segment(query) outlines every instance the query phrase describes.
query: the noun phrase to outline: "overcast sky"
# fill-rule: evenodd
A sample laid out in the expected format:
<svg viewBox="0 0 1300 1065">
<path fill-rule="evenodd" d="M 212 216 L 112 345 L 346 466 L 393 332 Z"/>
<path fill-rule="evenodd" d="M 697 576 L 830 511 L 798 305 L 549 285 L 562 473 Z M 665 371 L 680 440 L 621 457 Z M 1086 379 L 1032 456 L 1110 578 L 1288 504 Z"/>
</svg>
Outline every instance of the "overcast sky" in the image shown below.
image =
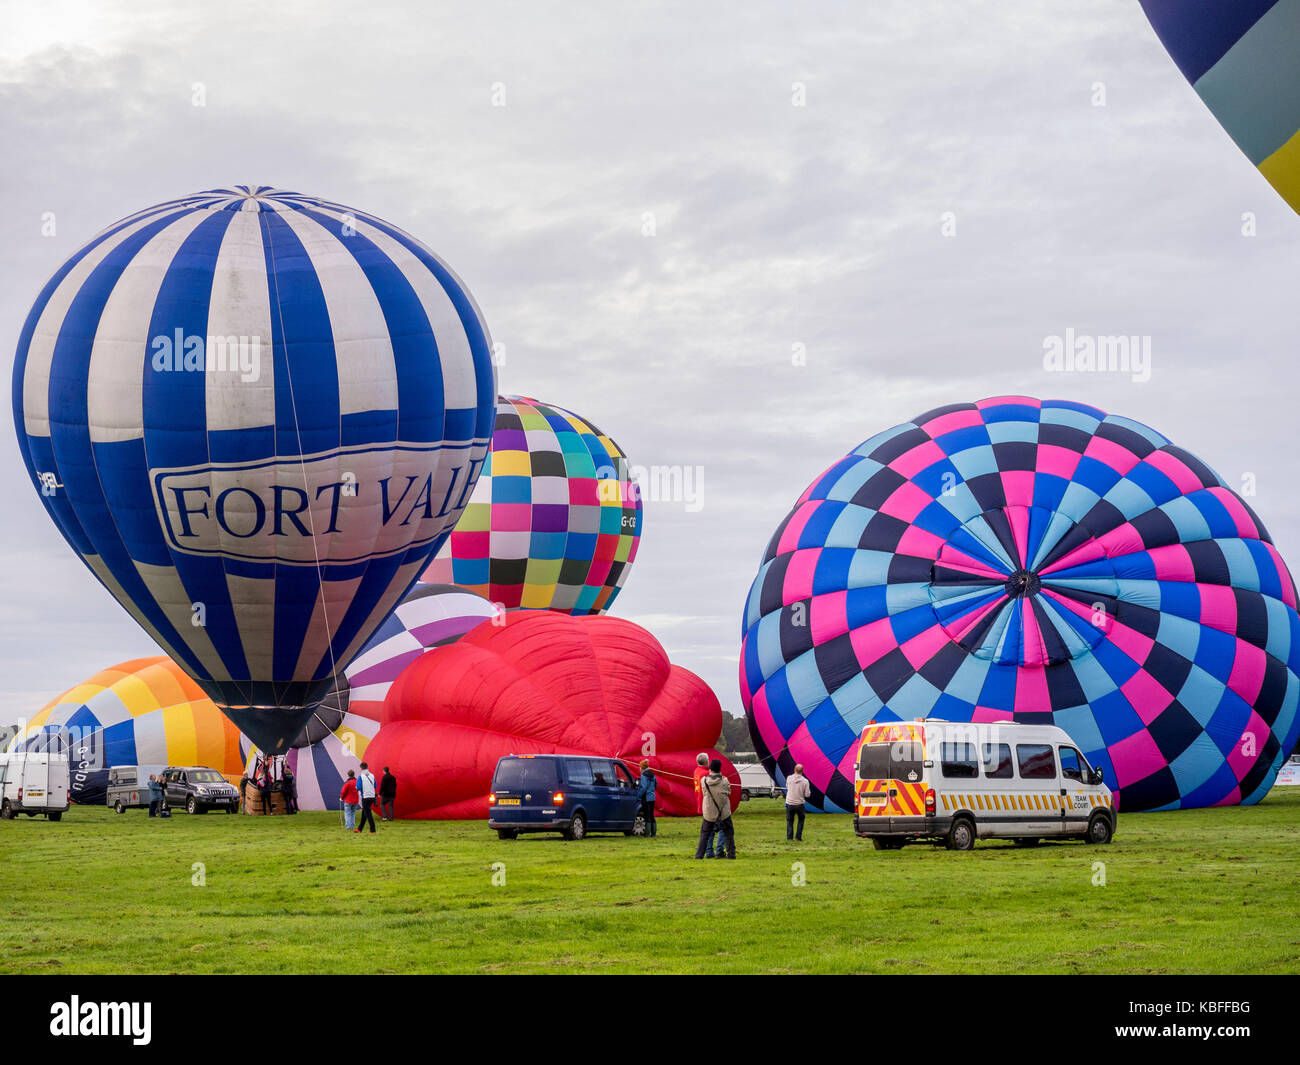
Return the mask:
<svg viewBox="0 0 1300 1065">
<path fill-rule="evenodd" d="M 0 335 L 8 362 L 27 311 L 46 278 L 95 231 L 144 206 L 222 184 L 263 183 L 326 197 L 379 215 L 428 242 L 469 285 L 505 355 L 498 387 L 570 408 L 599 425 L 641 466 L 703 469 L 703 501 L 649 500 L 639 556 L 613 612 L 649 626 L 679 663 L 705 677 L 727 709 L 740 712 L 736 673 L 741 608 L 771 532 L 813 477 L 868 436 L 938 405 L 1005 393 L 1077 399 L 1146 422 L 1205 460 L 1235 487 L 1254 474 L 1254 505 L 1286 559 L 1300 558 L 1300 512 L 1295 485 L 1295 310 L 1300 221 L 1233 145 L 1169 60 L 1134 0 L 876 0 L 871 3 L 398 3 L 0 2 Z M 64 689 L 118 660 L 159 652 L 54 532 L 6 429 L 0 447 L 0 511 L 7 562 L 0 613 L 0 719 L 27 716 Z M 1151 337 L 1151 376 L 1046 372 L 1044 339 L 1066 333 Z M 1256 236 L 1243 236 L 1244 213 L 1254 213 Z M 41 235 L 45 213 L 53 211 L 56 235 Z"/>
</svg>

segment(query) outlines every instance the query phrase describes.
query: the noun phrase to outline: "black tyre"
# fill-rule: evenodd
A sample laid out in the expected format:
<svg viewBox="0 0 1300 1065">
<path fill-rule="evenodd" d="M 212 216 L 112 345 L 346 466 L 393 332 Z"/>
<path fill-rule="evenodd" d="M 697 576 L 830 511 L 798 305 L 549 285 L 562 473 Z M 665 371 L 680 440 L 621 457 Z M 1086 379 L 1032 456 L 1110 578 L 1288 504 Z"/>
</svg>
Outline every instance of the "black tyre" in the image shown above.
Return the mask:
<svg viewBox="0 0 1300 1065">
<path fill-rule="evenodd" d="M 7 820 L 11 820 L 15 817 L 15 812 L 13 807 L 9 801 L 6 799 L 0 807 L 0 818 Z"/>
<path fill-rule="evenodd" d="M 624 831 L 624 835 L 631 836 L 644 837 L 648 835 L 649 822 L 643 810 L 638 810 L 634 820 L 632 828 Z"/>
<path fill-rule="evenodd" d="M 1090 818 L 1085 839 L 1090 843 L 1096 845 L 1105 845 L 1111 842 L 1113 833 L 1109 818 L 1105 814 L 1097 813 Z"/>
<path fill-rule="evenodd" d="M 1038 846 L 1040 842 L 1039 838 L 1033 837 L 1016 837 L 1013 841 L 1015 846 L 1028 848 Z"/>
<path fill-rule="evenodd" d="M 518 836 L 518 830 L 507 828 L 498 828 L 497 831 L 499 839 L 504 840 L 515 840 Z"/>
<path fill-rule="evenodd" d="M 875 837 L 871 839 L 875 850 L 900 850 L 905 842 L 902 838 Z"/>
<path fill-rule="evenodd" d="M 748 801 L 751 797 L 748 789 L 742 788 L 741 795 L 741 801 Z"/>
<path fill-rule="evenodd" d="M 52 811 L 47 814 L 48 821 L 56 822 L 61 821 L 62 811 Z"/>
<path fill-rule="evenodd" d="M 968 851 L 974 848 L 976 837 L 976 830 L 973 821 L 966 817 L 961 817 L 954 820 L 945 841 L 948 850 Z"/>
<path fill-rule="evenodd" d="M 114 807 L 115 812 L 120 815 L 125 813 L 126 807 L 120 799 L 115 802 Z"/>
<path fill-rule="evenodd" d="M 578 811 L 574 816 L 569 826 L 564 832 L 564 839 L 575 841 L 584 839 L 586 835 L 587 827 L 585 815 Z"/>
<path fill-rule="evenodd" d="M 186 799 L 185 808 L 187 813 L 192 815 L 196 813 L 198 809 L 197 802 L 195 796 L 191 795 Z"/>
</svg>

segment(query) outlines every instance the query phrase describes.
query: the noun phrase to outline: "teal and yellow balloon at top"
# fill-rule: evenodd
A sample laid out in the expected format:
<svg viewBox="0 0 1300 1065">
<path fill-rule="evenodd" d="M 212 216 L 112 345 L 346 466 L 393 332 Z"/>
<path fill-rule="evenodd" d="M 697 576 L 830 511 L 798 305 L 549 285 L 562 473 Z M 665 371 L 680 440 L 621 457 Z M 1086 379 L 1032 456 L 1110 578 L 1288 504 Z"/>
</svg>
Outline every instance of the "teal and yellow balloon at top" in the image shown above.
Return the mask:
<svg viewBox="0 0 1300 1065">
<path fill-rule="evenodd" d="M 1141 0 L 1142 6 L 1155 31 L 1186 78 L 1239 147 L 1295 211 L 1300 212 L 1300 0 Z"/>
</svg>

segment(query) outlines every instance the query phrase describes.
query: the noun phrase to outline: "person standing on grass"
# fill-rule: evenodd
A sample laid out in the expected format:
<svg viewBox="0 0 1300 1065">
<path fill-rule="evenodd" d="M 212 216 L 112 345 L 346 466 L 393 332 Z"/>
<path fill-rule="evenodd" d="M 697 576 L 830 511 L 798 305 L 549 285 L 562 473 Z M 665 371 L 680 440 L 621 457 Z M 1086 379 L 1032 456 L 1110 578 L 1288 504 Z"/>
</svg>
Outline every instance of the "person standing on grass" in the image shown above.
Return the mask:
<svg viewBox="0 0 1300 1065">
<path fill-rule="evenodd" d="M 394 807 L 397 784 L 397 780 L 388 767 L 384 767 L 383 774 L 379 786 L 379 795 L 381 810 L 381 820 L 390 821 L 394 820 Z"/>
<path fill-rule="evenodd" d="M 801 841 L 806 816 L 805 805 L 811 791 L 810 783 L 803 775 L 803 765 L 796 764 L 792 775 L 787 778 L 785 805 L 787 839 Z M 793 828 L 797 817 L 797 831 Z"/>
<path fill-rule="evenodd" d="M 356 829 L 355 817 L 360 804 L 355 771 L 349 769 L 347 777 L 342 786 L 340 797 L 343 804 L 345 830 L 352 831 Z"/>
<path fill-rule="evenodd" d="M 263 809 L 263 815 L 272 815 L 273 789 L 273 781 L 272 770 L 269 762 L 264 762 L 262 767 L 259 786 Z"/>
<path fill-rule="evenodd" d="M 367 763 L 362 762 L 360 766 L 360 772 L 357 777 L 357 785 L 360 796 L 361 806 L 361 817 L 354 831 L 360 833 L 368 822 L 370 834 L 375 833 L 376 827 L 373 815 L 373 808 L 377 795 L 377 788 L 374 776 L 368 769 Z"/>
<path fill-rule="evenodd" d="M 640 764 L 640 774 L 637 795 L 646 819 L 646 835 L 650 837 L 657 836 L 657 822 L 655 816 L 655 806 L 657 790 L 657 776 L 650 767 L 648 759 L 644 759 Z"/>
<path fill-rule="evenodd" d="M 148 817 L 152 818 L 157 816 L 163 797 L 163 789 L 161 783 L 154 774 L 150 774 L 148 780 L 148 792 L 149 796 Z"/>
<path fill-rule="evenodd" d="M 709 840 L 715 833 L 718 837 L 718 858 L 724 857 L 723 844 L 725 840 L 725 858 L 735 860 L 734 826 L 732 821 L 730 797 L 731 785 L 722 774 L 722 761 L 716 758 L 709 765 L 709 774 L 701 780 L 702 798 L 702 822 L 695 858 L 702 859 L 706 857 L 706 848 Z"/>
<path fill-rule="evenodd" d="M 281 783 L 281 791 L 287 814 L 298 814 L 296 778 L 286 763 L 283 773 Z"/>
<path fill-rule="evenodd" d="M 701 752 L 697 757 L 697 766 L 694 772 L 694 786 L 697 815 L 703 815 L 703 796 L 701 782 L 709 773 L 709 758 L 707 754 Z M 711 834 L 706 844 L 704 858 L 714 858 L 713 838 Z"/>
</svg>

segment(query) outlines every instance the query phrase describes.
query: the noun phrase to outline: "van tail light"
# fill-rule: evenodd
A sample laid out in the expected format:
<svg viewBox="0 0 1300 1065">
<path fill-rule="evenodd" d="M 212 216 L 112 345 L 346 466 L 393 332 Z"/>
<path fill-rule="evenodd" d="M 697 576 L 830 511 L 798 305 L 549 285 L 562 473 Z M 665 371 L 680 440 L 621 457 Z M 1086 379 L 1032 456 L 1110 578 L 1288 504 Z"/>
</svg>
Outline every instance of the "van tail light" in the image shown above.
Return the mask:
<svg viewBox="0 0 1300 1065">
<path fill-rule="evenodd" d="M 497 799 L 494 793 L 490 793 L 488 797 L 488 802 L 489 806 L 496 805 Z"/>
<path fill-rule="evenodd" d="M 23 788 L 20 787 L 17 792 L 17 802 L 21 804 L 23 796 Z"/>
<path fill-rule="evenodd" d="M 925 811 L 927 815 L 933 815 L 936 811 L 936 794 L 934 788 L 929 788 L 925 794 Z"/>
<path fill-rule="evenodd" d="M 555 805 L 562 805 L 564 801 L 564 797 L 563 793 L 558 791 L 553 794 L 551 802 Z"/>
</svg>

